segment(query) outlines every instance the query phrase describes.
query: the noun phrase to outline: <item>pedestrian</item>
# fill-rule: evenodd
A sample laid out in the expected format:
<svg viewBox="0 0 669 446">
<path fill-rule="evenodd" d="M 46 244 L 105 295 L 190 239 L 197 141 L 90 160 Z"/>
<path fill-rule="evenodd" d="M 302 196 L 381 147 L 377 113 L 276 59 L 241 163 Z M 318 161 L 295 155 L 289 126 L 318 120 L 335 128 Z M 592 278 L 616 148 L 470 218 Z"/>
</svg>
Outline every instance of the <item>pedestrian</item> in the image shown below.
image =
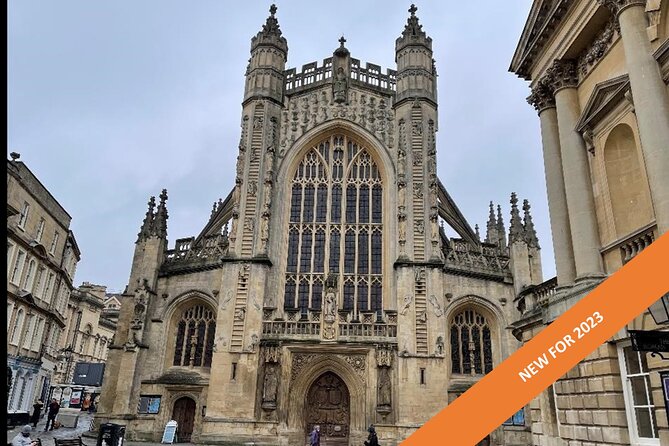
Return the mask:
<svg viewBox="0 0 669 446">
<path fill-rule="evenodd" d="M 42 409 L 44 405 L 42 401 L 38 400 L 33 406 L 34 410 L 31 419 L 32 424 L 33 422 L 33 427 L 35 427 L 36 428 L 39 421 Z"/>
<path fill-rule="evenodd" d="M 320 446 L 320 427 L 319 425 L 315 425 L 310 435 L 310 446 Z"/>
<path fill-rule="evenodd" d="M 11 442 L 11 446 L 38 446 L 39 442 L 30 438 L 30 432 L 32 431 L 32 427 L 29 425 L 25 425 L 21 430 L 21 432 L 16 435 Z"/>
<path fill-rule="evenodd" d="M 368 437 L 368 441 L 365 441 L 364 444 L 366 446 L 379 446 L 377 435 L 375 429 L 373 425 L 370 425 L 368 429 L 369 434 Z"/>
<path fill-rule="evenodd" d="M 60 407 L 58 401 L 54 398 L 48 407 L 47 422 L 45 427 L 45 431 L 50 430 L 53 430 L 56 417 L 59 411 Z M 49 424 L 51 426 L 49 430 Z"/>
</svg>

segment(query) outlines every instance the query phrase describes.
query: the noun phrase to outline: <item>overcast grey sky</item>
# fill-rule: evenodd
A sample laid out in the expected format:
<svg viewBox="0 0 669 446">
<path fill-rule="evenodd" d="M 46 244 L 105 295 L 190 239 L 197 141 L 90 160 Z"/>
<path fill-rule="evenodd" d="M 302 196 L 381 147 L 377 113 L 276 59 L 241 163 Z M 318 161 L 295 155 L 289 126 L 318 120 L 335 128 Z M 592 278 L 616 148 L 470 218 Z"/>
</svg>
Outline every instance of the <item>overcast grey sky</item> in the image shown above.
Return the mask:
<svg viewBox="0 0 669 446">
<path fill-rule="evenodd" d="M 269 2 L 206 0 L 100 0 L 10 0 L 8 11 L 8 153 L 15 150 L 72 216 L 72 226 L 83 254 L 75 282 L 90 281 L 121 291 L 127 283 L 134 245 L 149 195 L 158 195 L 163 187 L 168 189 L 170 248 L 176 239 L 197 234 L 208 219 L 213 201 L 226 195 L 233 185 L 245 70 L 252 36 L 256 34 L 268 15 Z M 509 220 L 509 195 L 513 191 L 530 200 L 541 244 L 545 279 L 555 275 L 547 208 L 538 117 L 524 99 L 529 93 L 526 83 L 507 71 L 532 0 L 464 2 L 452 1 L 418 1 L 418 17 L 432 39 L 438 74 L 439 107 L 438 174 L 472 226 L 478 222 L 484 236 L 489 200 L 502 204 L 507 228 Z M 394 69 L 394 42 L 407 22 L 409 1 L 353 1 L 325 2 L 289 0 L 277 2 L 279 23 L 289 45 L 288 68 L 330 57 L 343 33 L 353 57 Z"/>
</svg>

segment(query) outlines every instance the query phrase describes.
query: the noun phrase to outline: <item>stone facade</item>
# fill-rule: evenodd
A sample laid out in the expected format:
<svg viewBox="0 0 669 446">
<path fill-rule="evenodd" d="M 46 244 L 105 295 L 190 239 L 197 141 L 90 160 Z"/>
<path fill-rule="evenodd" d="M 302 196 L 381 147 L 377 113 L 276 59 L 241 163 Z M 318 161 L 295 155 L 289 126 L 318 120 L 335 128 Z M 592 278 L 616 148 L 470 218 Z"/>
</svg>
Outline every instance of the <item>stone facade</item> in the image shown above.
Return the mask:
<svg viewBox="0 0 669 446">
<path fill-rule="evenodd" d="M 512 325 L 518 338 L 526 342 L 598 284 L 669 229 L 669 107 L 669 2 L 664 0 L 572 0 L 535 1 L 511 65 L 511 71 L 532 82 L 529 101 L 539 113 L 557 277 L 548 282 L 522 291 L 515 302 L 523 316 Z M 631 350 L 628 330 L 662 330 L 647 313 L 642 314 L 531 403 L 532 445 L 669 445 L 669 429 L 659 372 L 669 368 L 665 360 Z"/>
<path fill-rule="evenodd" d="M 70 227 L 71 217 L 23 162 L 19 161 L 19 154 L 11 153 L 12 159 L 7 161 L 7 202 L 8 216 L 7 223 L 8 245 L 7 309 L 8 321 L 7 329 L 8 371 L 12 376 L 12 386 L 9 391 L 8 411 L 31 411 L 33 403 L 39 399 L 46 400 L 59 356 L 59 343 L 65 327 L 65 310 L 72 289 L 76 266 L 81 254 Z"/>
<path fill-rule="evenodd" d="M 78 362 L 97 363 L 106 362 L 109 346 L 115 333 L 116 323 L 108 317 L 108 305 L 115 305 L 106 293 L 106 287 L 85 282 L 71 292 L 65 315 L 65 335 L 60 339 L 59 348 L 62 351 L 68 350 L 68 356 L 61 355 L 54 379 L 54 383 L 65 384 L 72 382 L 75 367 Z"/>
<path fill-rule="evenodd" d="M 396 46 L 397 69 L 382 72 L 379 66 L 353 59 L 342 37 L 331 57 L 298 70 L 286 68 L 288 46 L 272 7 L 263 29 L 251 40 L 251 55 L 247 71 L 234 190 L 215 205 L 199 236 L 177 240 L 173 249 L 167 249 L 167 192 L 151 200 L 137 240 L 128 287 L 124 293 L 114 343 L 110 347 L 97 422 L 118 422 L 128 426 L 127 438 L 158 441 L 168 419 L 180 422 L 180 440 L 224 444 L 304 444 L 308 429 L 319 423 L 324 434 L 322 444 L 361 444 L 373 422 L 383 445 L 396 445 L 517 349 L 520 344 L 507 327 L 522 315 L 513 303 L 519 291 L 542 282 L 540 251 L 528 204 L 512 195 L 509 239 L 500 209 L 492 207 L 484 242 L 472 229 L 436 175 L 437 90 L 432 45 L 413 8 Z M 498 427 L 482 444 L 525 445 L 531 440 L 521 412 L 518 424 Z"/>
</svg>

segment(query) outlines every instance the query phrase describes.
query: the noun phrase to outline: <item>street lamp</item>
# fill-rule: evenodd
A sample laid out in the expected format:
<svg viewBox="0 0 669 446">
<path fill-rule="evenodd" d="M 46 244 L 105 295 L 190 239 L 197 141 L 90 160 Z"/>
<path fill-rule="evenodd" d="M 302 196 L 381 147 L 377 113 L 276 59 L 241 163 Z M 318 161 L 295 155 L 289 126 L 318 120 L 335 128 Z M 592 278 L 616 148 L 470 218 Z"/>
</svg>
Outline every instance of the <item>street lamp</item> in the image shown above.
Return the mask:
<svg viewBox="0 0 669 446">
<path fill-rule="evenodd" d="M 654 320 L 657 325 L 663 325 L 669 323 L 669 293 L 667 293 L 664 295 L 649 307 L 649 311 Z"/>
<path fill-rule="evenodd" d="M 66 361 L 66 368 L 63 385 L 68 383 L 71 360 L 73 350 L 72 346 L 69 346 L 65 348 L 60 350 L 62 354 Z"/>
</svg>

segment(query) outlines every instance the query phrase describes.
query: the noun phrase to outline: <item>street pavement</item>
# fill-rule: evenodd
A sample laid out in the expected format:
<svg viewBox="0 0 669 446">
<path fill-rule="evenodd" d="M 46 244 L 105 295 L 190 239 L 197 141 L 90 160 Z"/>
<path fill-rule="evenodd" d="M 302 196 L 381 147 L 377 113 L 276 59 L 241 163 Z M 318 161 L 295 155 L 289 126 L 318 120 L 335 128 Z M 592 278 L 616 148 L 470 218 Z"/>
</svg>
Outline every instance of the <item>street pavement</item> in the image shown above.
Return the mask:
<svg viewBox="0 0 669 446">
<path fill-rule="evenodd" d="M 37 428 L 33 428 L 31 435 L 32 439 L 40 439 L 43 446 L 55 446 L 55 439 L 73 439 L 81 436 L 84 446 L 96 446 L 97 442 L 97 437 L 95 433 L 90 432 L 93 415 L 82 411 L 79 417 L 78 423 L 76 428 L 59 427 L 60 428 L 45 432 L 44 429 L 46 425 L 46 416 L 43 416 L 42 420 L 38 423 Z M 161 446 L 161 443 L 137 442 L 125 441 L 123 446 Z M 11 443 L 12 439 L 21 431 L 22 425 L 7 431 L 7 443 Z M 180 444 L 184 446 L 189 446 L 189 444 Z"/>
</svg>

